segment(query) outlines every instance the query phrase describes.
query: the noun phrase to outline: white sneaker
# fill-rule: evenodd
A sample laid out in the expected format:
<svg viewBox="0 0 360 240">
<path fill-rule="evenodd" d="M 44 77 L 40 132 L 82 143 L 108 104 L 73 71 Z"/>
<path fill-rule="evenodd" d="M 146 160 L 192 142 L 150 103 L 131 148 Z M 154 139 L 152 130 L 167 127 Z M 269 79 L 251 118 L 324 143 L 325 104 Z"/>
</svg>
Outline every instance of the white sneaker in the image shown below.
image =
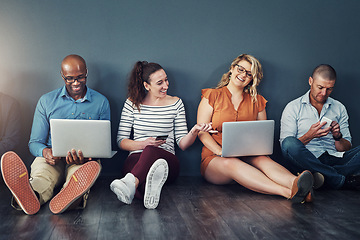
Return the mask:
<svg viewBox="0 0 360 240">
<path fill-rule="evenodd" d="M 150 209 L 154 209 L 158 206 L 160 198 L 161 190 L 168 176 L 168 165 L 165 159 L 159 159 L 154 162 L 149 171 L 147 175 L 145 189 L 144 200 L 144 204 L 145 208 Z"/>
<path fill-rule="evenodd" d="M 135 188 L 135 178 L 133 174 L 129 173 L 127 173 L 125 177 L 121 179 L 117 179 L 113 181 L 110 185 L 110 189 L 116 194 L 118 199 L 122 202 L 126 204 L 131 204 L 135 194 L 136 189 Z"/>
</svg>

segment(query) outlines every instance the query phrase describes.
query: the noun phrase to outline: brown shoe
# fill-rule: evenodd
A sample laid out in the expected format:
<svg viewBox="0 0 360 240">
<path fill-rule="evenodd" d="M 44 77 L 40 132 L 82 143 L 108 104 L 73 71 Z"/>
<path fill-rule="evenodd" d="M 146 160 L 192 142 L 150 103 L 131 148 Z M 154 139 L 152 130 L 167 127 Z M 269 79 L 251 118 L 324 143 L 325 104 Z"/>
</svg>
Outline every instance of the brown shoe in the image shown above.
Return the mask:
<svg viewBox="0 0 360 240">
<path fill-rule="evenodd" d="M 308 194 L 307 194 L 305 198 L 305 202 L 308 202 L 309 203 L 314 201 L 314 194 L 313 189 L 311 189 Z"/>
<path fill-rule="evenodd" d="M 68 183 L 50 202 L 49 207 L 52 213 L 57 214 L 64 212 L 67 209 L 75 202 L 85 194 L 93 185 L 98 177 L 100 173 L 101 167 L 99 163 L 95 161 L 89 161 L 79 168 L 75 172 Z"/>
<path fill-rule="evenodd" d="M 306 197 L 309 193 L 313 186 L 313 177 L 310 171 L 306 170 L 305 170 L 295 179 L 293 183 L 291 195 L 290 199 L 295 203 L 300 203 L 304 201 Z"/>
<path fill-rule="evenodd" d="M 31 187 L 29 180 L 29 175 L 26 166 L 20 158 L 15 152 L 9 151 L 2 155 L 1 162 L 1 169 L 3 178 L 5 183 L 13 195 L 13 196 L 17 203 L 26 214 L 31 215 L 35 214 L 39 211 L 40 207 L 40 203 L 36 195 Z"/>
</svg>

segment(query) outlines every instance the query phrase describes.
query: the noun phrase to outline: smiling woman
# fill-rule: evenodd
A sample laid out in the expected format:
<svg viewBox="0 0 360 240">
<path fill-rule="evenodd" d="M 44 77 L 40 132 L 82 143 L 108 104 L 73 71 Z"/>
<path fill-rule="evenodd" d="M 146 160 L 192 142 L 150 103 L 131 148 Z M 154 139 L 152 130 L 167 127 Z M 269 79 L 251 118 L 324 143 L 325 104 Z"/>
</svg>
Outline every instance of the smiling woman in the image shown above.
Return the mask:
<svg viewBox="0 0 360 240">
<path fill-rule="evenodd" d="M 228 72 L 224 73 L 217 87 L 220 88 L 234 82 L 234 78 L 239 77 L 238 80 L 243 81 L 247 80 L 245 84 L 243 84 L 243 89 L 245 93 L 249 92 L 253 101 L 257 102 L 257 87 L 260 83 L 260 82 L 263 77 L 263 72 L 262 67 L 259 61 L 254 57 L 250 55 L 246 54 L 242 54 L 236 58 L 232 63 Z M 244 80 L 239 76 L 243 75 Z M 234 70 L 237 69 L 237 71 Z"/>
<path fill-rule="evenodd" d="M 146 105 L 148 101 L 151 104 L 155 99 L 159 100 L 166 96 L 167 96 L 167 90 L 169 86 L 169 84 L 167 76 L 164 70 L 160 69 L 152 74 L 151 77 L 151 81 L 150 83 L 144 82 L 144 85 L 145 89 L 151 94 L 147 94 L 143 102 Z"/>
<path fill-rule="evenodd" d="M 123 168 L 124 178 L 115 180 L 110 185 L 111 189 L 117 196 L 119 200 L 127 204 L 131 203 L 134 197 L 140 198 L 144 198 L 144 206 L 149 209 L 153 209 L 157 207 L 159 200 L 162 187 L 165 182 L 171 182 L 175 180 L 179 174 L 179 162 L 176 156 L 174 147 L 175 141 L 183 151 L 194 142 L 197 136 L 198 132 L 211 130 L 211 124 L 196 124 L 188 133 L 187 128 L 184 106 L 181 99 L 177 97 L 167 95 L 167 91 L 169 86 L 167 75 L 163 68 L 157 63 L 149 63 L 145 61 L 140 61 L 135 64 L 130 76 L 128 88 L 128 94 L 129 98 L 125 102 L 120 121 L 117 140 L 120 148 L 131 152 L 126 160 Z M 133 139 L 130 138 L 133 130 Z"/>
<path fill-rule="evenodd" d="M 202 152 L 201 169 L 201 173 L 206 180 L 214 184 L 227 184 L 235 181 L 247 188 L 260 193 L 280 195 L 292 200 L 294 202 L 312 201 L 312 192 L 313 179 L 312 175 L 309 171 L 305 171 L 297 177 L 267 156 L 254 156 L 222 157 L 222 122 L 267 120 L 265 107 L 267 102 L 265 98 L 258 94 L 256 88 L 263 76 L 261 64 L 254 56 L 243 54 L 233 60 L 228 72 L 224 74 L 216 89 L 204 89 L 202 92 L 202 99 L 198 108 L 198 123 L 208 122 L 212 122 L 214 129 L 219 132 L 212 134 L 205 132 L 199 132 L 199 138 L 204 145 Z"/>
</svg>

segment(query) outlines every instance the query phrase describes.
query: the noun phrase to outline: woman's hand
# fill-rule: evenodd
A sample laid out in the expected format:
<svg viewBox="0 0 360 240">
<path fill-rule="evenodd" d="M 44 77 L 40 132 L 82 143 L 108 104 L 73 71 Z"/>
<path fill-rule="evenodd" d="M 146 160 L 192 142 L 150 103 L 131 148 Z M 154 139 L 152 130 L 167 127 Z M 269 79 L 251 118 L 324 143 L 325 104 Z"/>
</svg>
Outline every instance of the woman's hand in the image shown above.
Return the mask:
<svg viewBox="0 0 360 240">
<path fill-rule="evenodd" d="M 212 130 L 212 123 L 200 123 L 202 124 L 197 124 L 191 129 L 189 133 L 180 140 L 179 147 L 183 150 L 184 150 L 194 143 L 194 142 L 197 137 L 199 132 L 207 132 L 211 130 Z"/>
<path fill-rule="evenodd" d="M 155 140 L 157 139 L 153 137 L 149 137 L 151 138 L 147 138 L 144 142 L 143 140 L 143 149 L 147 146 L 149 145 L 158 147 L 159 146 L 167 142 L 165 141 L 167 140 Z"/>
<path fill-rule="evenodd" d="M 203 123 L 197 124 L 191 129 L 190 133 L 193 134 L 197 134 L 201 131 L 204 132 L 215 131 L 212 128 L 212 124 L 211 122 L 209 123 Z"/>
<path fill-rule="evenodd" d="M 208 123 L 205 123 L 197 124 L 193 127 L 200 130 L 197 132 L 203 131 L 201 132 L 206 132 L 215 133 L 219 131 L 217 131 L 212 129 L 212 122 Z M 215 155 L 220 156 L 222 155 L 222 149 L 219 145 L 216 147 L 216 151 L 214 153 Z"/>
</svg>

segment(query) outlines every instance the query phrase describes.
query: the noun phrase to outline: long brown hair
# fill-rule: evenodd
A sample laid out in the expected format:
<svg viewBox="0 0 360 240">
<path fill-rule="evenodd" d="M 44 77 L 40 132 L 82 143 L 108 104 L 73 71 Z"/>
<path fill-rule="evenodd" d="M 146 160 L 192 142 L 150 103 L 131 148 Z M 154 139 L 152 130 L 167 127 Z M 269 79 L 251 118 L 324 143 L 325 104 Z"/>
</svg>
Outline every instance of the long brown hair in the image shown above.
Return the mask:
<svg viewBox="0 0 360 240">
<path fill-rule="evenodd" d="M 244 60 L 250 63 L 251 65 L 251 71 L 253 78 L 251 82 L 249 84 L 244 90 L 245 92 L 249 92 L 253 102 L 257 102 L 257 91 L 256 87 L 258 86 L 260 82 L 263 77 L 263 72 L 262 67 L 260 63 L 256 58 L 251 55 L 245 54 L 241 54 L 241 55 L 234 59 L 230 67 L 228 72 L 224 73 L 221 79 L 216 88 L 220 88 L 225 86 L 229 84 L 231 72 L 229 71 L 232 69 L 241 61 Z"/>
<path fill-rule="evenodd" d="M 159 70 L 163 69 L 159 64 L 155 63 L 149 63 L 146 61 L 140 61 L 136 62 L 130 74 L 128 86 L 128 96 L 129 98 L 137 108 L 140 112 L 140 105 L 146 96 L 147 92 L 144 86 L 144 82 L 146 82 L 150 85 L 150 79 L 149 79 L 151 74 Z"/>
</svg>

